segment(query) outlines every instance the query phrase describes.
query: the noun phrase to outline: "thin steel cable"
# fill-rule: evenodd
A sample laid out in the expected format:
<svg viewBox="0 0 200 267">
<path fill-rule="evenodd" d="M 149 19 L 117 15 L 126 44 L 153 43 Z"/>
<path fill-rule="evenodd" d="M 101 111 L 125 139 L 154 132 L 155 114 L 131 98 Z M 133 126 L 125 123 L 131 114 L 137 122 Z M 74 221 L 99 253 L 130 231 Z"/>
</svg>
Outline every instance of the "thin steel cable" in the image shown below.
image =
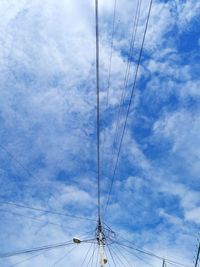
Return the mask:
<svg viewBox="0 0 200 267">
<path fill-rule="evenodd" d="M 87 267 L 89 267 L 90 263 L 91 261 L 92 263 L 94 255 L 95 247 L 95 243 L 93 243 L 94 247 L 91 255 L 87 264 Z"/>
<path fill-rule="evenodd" d="M 123 86 L 122 90 L 119 104 L 117 110 L 118 108 L 117 120 L 115 126 L 113 142 L 112 149 L 111 158 L 111 162 L 109 170 L 109 176 L 111 175 L 112 178 L 112 172 L 114 168 L 115 153 L 117 140 L 118 140 L 120 131 L 120 124 L 122 119 L 124 100 L 125 102 L 125 93 L 128 85 L 129 75 L 130 77 L 131 61 L 131 57 L 135 43 L 138 25 L 139 22 L 140 12 L 142 0 L 138 0 L 136 10 L 133 26 L 131 38 L 129 52 L 126 69 L 124 79 Z M 109 196 L 109 190 L 108 192 L 108 198 Z M 105 209 L 104 212 L 105 214 Z"/>
<path fill-rule="evenodd" d="M 159 260 L 163 261 L 163 257 L 157 255 L 151 252 L 140 249 L 132 246 L 126 245 L 122 243 L 118 242 L 115 243 L 119 244 L 120 244 L 120 245 L 130 249 L 132 249 L 139 252 L 144 254 L 155 258 Z M 165 258 L 165 261 L 170 264 L 175 265 L 182 267 L 190 267 L 188 266 L 183 264 L 176 261 L 175 261 Z"/>
<path fill-rule="evenodd" d="M 94 244 L 93 253 L 93 255 L 91 263 L 91 267 L 93 267 L 94 259 L 94 257 L 96 249 L 96 244 Z"/>
<path fill-rule="evenodd" d="M 113 49 L 114 41 L 115 24 L 116 18 L 116 12 L 117 0 L 114 0 L 113 18 L 112 25 L 112 32 L 111 43 L 110 50 L 109 67 L 108 77 L 107 90 L 107 102 L 106 100 L 107 105 L 106 105 L 108 108 L 109 101 L 110 85 L 111 78 L 112 64 Z"/>
<path fill-rule="evenodd" d="M 114 167 L 114 160 L 115 148 L 117 141 L 119 137 L 120 129 L 120 125 L 122 118 L 123 111 L 123 107 L 125 100 L 126 90 L 128 86 L 129 76 L 130 76 L 131 64 L 131 59 L 135 43 L 137 32 L 138 25 L 139 21 L 140 13 L 141 8 L 142 0 L 138 0 L 136 10 L 133 27 L 130 45 L 129 52 L 126 69 L 124 79 L 122 91 L 119 104 L 117 110 L 118 108 L 117 121 L 115 127 L 115 131 L 113 145 L 111 166 L 110 170 L 112 171 Z"/>
<path fill-rule="evenodd" d="M 64 255 L 51 265 L 51 267 L 54 267 L 55 266 L 63 260 L 64 260 L 64 258 L 70 254 L 76 247 L 77 249 L 77 245 L 71 249 L 69 250 L 71 251 L 66 252 Z"/>
<path fill-rule="evenodd" d="M 139 252 L 144 253 L 149 256 L 152 256 L 162 261 L 163 261 L 163 257 L 157 255 L 149 251 L 146 251 L 141 249 L 134 246 L 134 247 L 132 246 L 132 250 L 133 248 L 134 250 Z M 180 265 L 185 267 L 189 267 L 185 265 L 183 265 L 183 264 L 169 259 L 165 259 L 165 261 L 169 261 L 167 262 L 172 264 L 172 265 L 174 264 L 179 266 Z M 121 238 L 126 242 L 127 242 L 132 245 L 132 244 L 132 242 L 124 238 Z M 124 245 L 124 247 L 128 247 L 123 244 L 121 244 L 121 246 Z"/>
<path fill-rule="evenodd" d="M 32 256 L 27 258 L 23 260 L 13 264 L 8 267 L 13 267 L 21 264 L 28 261 L 33 259 L 34 258 L 39 257 L 39 256 L 44 254 L 48 252 L 49 251 L 42 251 L 42 252 L 36 255 L 32 255 Z"/>
<path fill-rule="evenodd" d="M 7 258 L 15 256 L 23 255 L 25 254 L 34 253 L 39 251 L 43 251 L 50 250 L 63 247 L 74 244 L 71 240 L 69 241 L 60 243 L 44 246 L 34 248 L 23 250 L 16 251 L 12 252 L 4 253 L 0 254 L 0 258 Z"/>
<path fill-rule="evenodd" d="M 125 90 L 127 86 L 130 73 L 131 59 L 131 55 L 135 44 L 135 40 L 137 31 L 138 24 L 140 13 L 140 9 L 142 0 L 138 0 L 136 10 L 133 27 L 130 44 L 129 53 L 124 79 L 122 91 L 119 104 L 117 110 L 118 108 L 117 121 L 115 127 L 114 133 L 112 153 L 111 154 L 111 166 L 109 169 L 109 173 L 112 172 L 114 161 L 115 147 L 116 141 L 117 143 L 119 127 L 120 119 L 122 111 L 122 105 L 124 101 L 125 95 Z"/>
<path fill-rule="evenodd" d="M 121 252 L 117 246 L 115 247 L 119 254 L 121 254 L 121 255 L 127 263 L 129 265 L 127 266 L 133 267 L 133 265 L 128 261 L 130 260 L 127 260 L 126 256 Z"/>
<path fill-rule="evenodd" d="M 86 260 L 91 249 L 92 245 L 93 244 L 91 244 L 85 255 L 85 256 L 81 265 L 81 267 L 83 267 Z"/>
<path fill-rule="evenodd" d="M 127 265 L 125 265 L 125 264 L 119 256 L 117 252 L 116 254 L 116 250 L 115 252 L 113 245 L 112 248 L 113 249 L 109 248 L 112 250 L 116 258 L 117 260 L 118 258 L 118 262 L 120 262 L 123 267 L 127 267 Z"/>
<path fill-rule="evenodd" d="M 112 63 L 113 52 L 114 38 L 115 29 L 116 13 L 117 0 L 114 0 L 113 16 L 112 27 L 112 32 L 111 39 L 110 50 L 109 65 L 108 76 L 107 89 L 106 104 L 105 111 L 107 111 L 109 106 L 110 89 L 111 81 Z M 103 138 L 102 151 L 101 166 L 103 166 L 104 158 L 105 141 L 106 137 L 105 135 L 105 131 L 104 130 Z"/>
<path fill-rule="evenodd" d="M 139 54 L 138 60 L 137 62 L 135 74 L 130 97 L 127 110 L 124 124 L 118 150 L 116 161 L 114 168 L 114 171 L 112 176 L 110 189 L 109 192 L 108 199 L 105 210 L 105 213 L 109 204 L 111 194 L 115 177 L 119 159 L 120 154 L 123 141 L 129 115 L 132 102 L 135 89 L 136 85 L 137 78 L 140 64 L 143 51 L 144 45 L 145 40 L 149 22 L 152 6 L 152 4 L 153 0 L 151 0 L 150 3 L 148 11 L 148 13 L 145 28 L 143 36 L 141 48 Z"/>
<path fill-rule="evenodd" d="M 120 125 L 122 117 L 123 106 L 125 99 L 125 94 L 128 84 L 129 77 L 130 73 L 131 63 L 131 57 L 135 43 L 138 25 L 139 22 L 140 12 L 142 0 L 138 0 L 137 3 L 136 11 L 133 23 L 130 45 L 129 50 L 128 57 L 125 74 L 124 79 L 123 86 L 121 94 L 119 103 L 117 109 L 118 111 L 116 125 L 115 123 L 114 136 L 112 146 L 111 161 L 110 166 L 108 172 L 109 172 L 108 176 L 112 176 L 112 172 L 114 167 L 114 163 L 116 146 L 117 141 L 119 137 L 120 127 Z M 103 214 L 105 214 L 105 207 L 104 210 Z M 109 192 L 108 190 L 108 194 L 109 196 Z"/>
<path fill-rule="evenodd" d="M 29 170 L 29 169 L 24 166 L 17 158 L 12 155 L 13 154 L 9 152 L 11 151 L 8 151 L 5 147 L 0 144 L 0 148 L 6 152 L 10 157 L 10 158 L 16 162 L 28 175 L 34 178 L 36 178 Z"/>
<path fill-rule="evenodd" d="M 74 245 L 74 241 L 73 243 L 70 239 L 70 241 L 68 241 L 60 243 L 52 244 L 39 247 L 37 247 L 29 249 L 21 250 L 5 253 L 0 253 L 0 258 L 7 258 L 15 256 L 24 255 L 31 253 L 33 253 L 41 251 L 46 251 L 63 247 L 68 247 L 66 246 Z M 91 240 L 82 240 L 81 243 L 86 243 Z"/>
<path fill-rule="evenodd" d="M 98 192 L 98 217 L 100 220 L 100 201 L 101 203 L 100 196 L 100 102 L 99 95 L 100 91 L 99 84 L 99 17 L 98 4 L 98 0 L 95 0 L 95 13 L 96 31 L 96 95 L 97 113 L 97 130 L 96 134 L 97 142 L 97 174 Z"/>
<path fill-rule="evenodd" d="M 122 246 L 119 244 L 118 244 L 120 247 L 130 254 L 137 258 L 141 261 L 147 264 L 152 267 L 153 267 L 155 266 L 151 264 L 142 258 L 137 255 L 131 251 L 130 251 L 126 248 Z"/>
<path fill-rule="evenodd" d="M 44 220 L 33 217 L 28 216 L 23 214 L 21 214 L 8 210 L 4 210 L 0 209 L 0 213 L 1 212 L 9 213 L 10 215 L 17 216 L 25 218 L 36 221 L 37 222 L 48 223 L 48 224 L 57 226 L 61 227 L 61 225 L 59 224 L 48 221 L 44 221 Z"/>
<path fill-rule="evenodd" d="M 37 181 L 39 179 L 36 176 L 31 173 L 27 167 L 23 164 L 14 156 L 13 155 L 10 151 L 8 151 L 5 147 L 0 144 L 0 148 L 6 152 L 12 160 L 14 160 L 28 175 L 29 176 L 33 178 L 33 179 Z M 50 195 L 60 204 L 58 200 L 54 194 L 50 192 Z M 26 187 L 30 187 L 32 188 L 31 186 L 27 185 L 26 186 Z"/>
<path fill-rule="evenodd" d="M 115 267 L 117 267 L 116 263 L 113 256 L 110 248 L 108 244 L 107 246 L 108 250 L 110 254 L 112 260 Z"/>
<path fill-rule="evenodd" d="M 98 266 L 98 262 L 99 252 L 99 248 L 98 246 L 97 251 L 96 264 L 95 266 L 97 267 Z"/>
<path fill-rule="evenodd" d="M 0 199 L 0 204 L 4 204 L 14 206 L 20 208 L 28 209 L 40 212 L 50 213 L 51 214 L 61 216 L 68 217 L 76 219 L 92 221 L 95 221 L 96 223 L 97 220 L 89 218 L 79 216 L 71 215 L 68 214 L 55 211 L 47 210 L 42 209 L 34 207 L 31 207 L 27 205 L 24 205 L 12 202 L 5 201 L 1 201 Z"/>
</svg>

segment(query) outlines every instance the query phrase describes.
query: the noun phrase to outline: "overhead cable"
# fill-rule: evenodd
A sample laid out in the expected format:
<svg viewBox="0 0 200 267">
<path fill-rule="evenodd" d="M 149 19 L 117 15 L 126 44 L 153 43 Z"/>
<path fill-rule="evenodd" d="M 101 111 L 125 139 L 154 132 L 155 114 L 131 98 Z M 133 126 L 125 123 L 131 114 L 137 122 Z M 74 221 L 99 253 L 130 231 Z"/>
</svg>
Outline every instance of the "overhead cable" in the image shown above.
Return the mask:
<svg viewBox="0 0 200 267">
<path fill-rule="evenodd" d="M 96 222 L 97 220 L 90 218 L 78 216 L 72 215 L 65 213 L 58 212 L 56 211 L 40 209 L 41 208 L 32 207 L 30 206 L 17 203 L 5 201 L 0 200 L 0 204 L 4 204 L 14 206 L 20 208 L 28 209 L 40 212 L 50 213 L 51 214 L 61 216 L 68 217 L 76 219 L 85 220 L 94 221 Z"/>
<path fill-rule="evenodd" d="M 100 102 L 99 95 L 100 91 L 99 84 L 99 19 L 98 0 L 95 0 L 95 14 L 96 32 L 96 97 L 97 111 L 96 113 L 97 117 L 96 121 L 97 125 L 96 139 L 97 137 L 97 174 L 98 198 L 98 216 L 100 220 L 100 207 L 101 203 L 100 198 Z"/>
<path fill-rule="evenodd" d="M 130 249 L 132 249 L 139 252 L 155 258 L 159 260 L 163 261 L 163 257 L 160 256 L 148 251 L 143 250 L 133 246 L 126 245 L 122 243 L 118 242 L 116 242 L 116 244 L 120 244 L 120 245 Z M 164 260 L 170 264 L 175 265 L 181 267 L 190 267 L 186 265 L 185 265 L 182 263 L 172 260 L 165 258 L 166 259 Z"/>
<path fill-rule="evenodd" d="M 116 12 L 117 0 L 114 0 L 113 14 L 112 27 L 111 41 L 110 48 L 109 66 L 108 71 L 108 75 L 107 88 L 106 104 L 105 111 L 109 110 L 108 109 L 109 103 L 110 90 L 111 80 L 112 64 L 113 52 L 114 38 L 115 26 L 116 16 Z M 103 141 L 102 148 L 102 152 L 101 165 L 103 165 L 104 157 L 105 142 L 106 136 L 105 137 L 105 132 L 104 130 Z"/>
<path fill-rule="evenodd" d="M 136 85 L 139 68 L 143 51 L 145 39 L 146 37 L 148 26 L 151 12 L 153 0 L 151 0 L 150 3 L 148 11 L 148 13 L 145 28 L 143 36 L 142 43 L 139 54 L 137 62 L 135 74 L 130 97 L 126 114 L 123 128 L 122 133 L 119 144 L 119 147 L 116 160 L 112 177 L 111 182 L 110 191 L 109 189 L 108 199 L 106 205 L 105 212 L 107 208 L 109 203 L 112 190 L 115 177 L 118 164 L 119 160 L 119 158 L 123 141 L 129 115 L 132 102 L 135 89 Z"/>
<path fill-rule="evenodd" d="M 131 60 L 133 51 L 135 44 L 136 37 L 139 20 L 140 15 L 140 11 L 142 2 L 142 0 L 138 0 L 137 3 L 136 12 L 133 25 L 132 34 L 131 38 L 129 51 L 126 69 L 124 79 L 123 86 L 122 90 L 118 107 L 117 122 L 116 120 L 115 131 L 113 141 L 113 145 L 111 161 L 111 165 L 109 169 L 111 171 L 111 175 L 114 165 L 114 160 L 115 146 L 119 137 L 120 129 L 120 124 L 122 119 L 123 109 L 124 104 L 125 100 L 126 90 L 128 86 L 129 76 L 130 76 L 131 64 L 132 63 Z"/>
<path fill-rule="evenodd" d="M 20 250 L 12 252 L 4 253 L 0 253 L 0 258 L 7 258 L 15 256 L 23 255 L 31 253 L 33 253 L 41 251 L 50 250 L 58 248 L 63 247 L 70 245 L 71 245 L 75 244 L 70 240 L 70 241 L 60 243 L 49 245 L 33 248 L 30 249 Z"/>
</svg>

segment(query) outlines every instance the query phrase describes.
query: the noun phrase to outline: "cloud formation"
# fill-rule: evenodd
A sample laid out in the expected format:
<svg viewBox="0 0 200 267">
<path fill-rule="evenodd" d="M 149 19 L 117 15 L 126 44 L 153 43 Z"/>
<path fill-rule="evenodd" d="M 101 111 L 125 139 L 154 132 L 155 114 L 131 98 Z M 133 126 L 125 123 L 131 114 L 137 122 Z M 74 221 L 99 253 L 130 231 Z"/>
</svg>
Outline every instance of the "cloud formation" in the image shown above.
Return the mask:
<svg viewBox="0 0 200 267">
<path fill-rule="evenodd" d="M 0 2 L 1 23 L 0 52 L 0 194 L 0 201 L 15 202 L 45 210 L 53 210 L 96 219 L 97 211 L 96 154 L 95 53 L 94 2 L 90 1 L 83 2 L 79 0 L 17 1 L 10 0 Z M 190 266 L 195 252 L 195 244 L 200 221 L 199 171 L 199 83 L 199 3 L 193 0 L 183 1 L 166 1 L 158 0 L 154 2 L 132 109 L 129 118 L 116 177 L 105 221 L 121 236 L 131 240 L 135 244 L 162 256 L 178 260 Z M 100 44 L 101 120 L 102 146 L 105 138 L 101 180 L 102 200 L 102 208 L 105 205 L 111 178 L 112 160 L 113 143 L 117 120 L 118 108 L 123 87 L 133 24 L 137 1 L 122 0 L 117 2 L 110 85 L 109 103 L 106 107 L 113 8 L 114 1 L 100 1 Z M 47 213 L 0 204 L 1 251 L 4 252 L 71 240 L 74 235 L 94 235 L 96 222 L 72 219 Z M 142 1 L 135 46 L 132 54 L 130 68 L 130 79 L 125 92 L 127 104 L 134 75 L 134 69 L 141 43 L 149 1 Z M 62 249 L 44 253 L 18 266 L 51 266 L 69 250 Z M 71 252 L 71 256 L 67 256 L 67 266 L 79 266 L 90 246 L 85 245 Z M 145 262 L 125 251 L 124 252 L 134 266 L 147 266 L 149 262 L 155 266 L 161 266 L 161 262 L 144 256 Z M 7 267 L 26 258 L 17 257 L 8 259 L 1 259 L 0 265 Z M 64 257 L 58 264 L 66 267 L 66 261 Z"/>
</svg>

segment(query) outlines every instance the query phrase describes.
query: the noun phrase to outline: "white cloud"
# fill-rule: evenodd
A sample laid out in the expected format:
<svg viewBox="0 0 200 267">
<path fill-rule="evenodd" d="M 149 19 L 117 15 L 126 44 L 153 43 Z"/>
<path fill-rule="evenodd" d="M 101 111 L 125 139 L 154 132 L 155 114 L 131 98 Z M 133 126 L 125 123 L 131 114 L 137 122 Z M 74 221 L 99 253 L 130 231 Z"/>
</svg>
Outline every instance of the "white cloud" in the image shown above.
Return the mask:
<svg viewBox="0 0 200 267">
<path fill-rule="evenodd" d="M 1 155 L 2 168 L 1 175 L 2 194 L 37 207 L 61 209 L 65 208 L 69 210 L 75 207 L 80 215 L 88 212 L 92 215 L 96 216 L 96 188 L 94 156 L 94 116 L 95 112 L 94 67 L 94 18 L 93 1 L 44 1 L 0 1 L 0 11 L 2 15 L 0 26 L 2 32 L 0 40 L 0 73 L 1 93 L 2 141 L 8 150 L 33 173 L 34 177 L 29 177 L 5 151 Z M 142 203 L 144 208 L 139 215 L 151 217 L 148 200 L 144 198 L 142 185 L 148 187 L 151 179 L 153 184 L 166 171 L 156 169 L 150 159 L 146 156 L 142 146 L 137 143 L 132 134 L 130 121 L 127 132 L 122 154 L 131 166 L 140 169 L 142 175 L 129 175 L 125 182 L 119 179 L 116 184 L 120 196 L 109 208 L 113 211 L 113 219 L 123 218 L 128 220 L 132 211 L 124 208 L 121 204 L 126 202 L 128 208 L 136 208 L 131 201 L 133 190 L 135 203 Z M 4 228 L 1 234 L 5 249 L 9 250 L 37 245 L 43 243 L 55 241 L 59 242 L 68 238 L 77 230 L 86 231 L 95 225 L 48 215 L 38 214 L 39 218 L 45 221 L 37 226 L 30 221 L 15 218 L 15 226 L 13 227 L 13 217 L 3 217 L 2 223 Z M 160 71 L 162 75 L 169 75 L 175 78 L 184 77 L 184 81 L 190 79 L 188 66 L 177 69 L 178 51 L 170 45 L 156 53 L 166 40 L 164 35 L 171 30 L 175 23 L 171 11 L 172 2 L 162 3 L 154 2 L 145 48 L 157 57 L 148 63 L 147 68 L 153 72 Z M 199 144 L 198 132 L 199 118 L 185 112 L 177 112 L 155 123 L 154 131 L 156 135 L 163 135 L 173 141 L 173 152 L 179 153 L 187 163 L 190 155 L 193 160 L 193 170 L 199 171 L 197 157 Z M 117 17 L 117 32 L 114 43 L 112 81 L 110 102 L 113 108 L 117 106 L 122 86 L 126 63 L 120 48 L 127 50 L 135 6 L 131 0 L 118 2 Z M 152 190 L 151 198 L 155 200 L 160 191 L 176 196 L 180 199 L 186 220 L 198 223 L 198 193 L 176 183 L 166 187 Z M 161 254 L 179 256 L 182 231 L 178 237 L 178 241 L 170 248 L 171 231 L 167 237 L 164 226 L 154 231 L 144 230 L 142 236 L 149 248 Z M 101 49 L 102 79 L 107 79 L 110 48 L 108 29 L 114 1 L 100 1 L 102 18 L 101 26 L 105 31 L 101 32 Z M 196 16 L 199 4 L 189 1 L 181 6 L 178 1 L 179 25 L 181 29 Z M 35 260 L 34 266 L 49 266 L 57 256 L 61 258 L 63 251 L 45 255 Z M 189 87 L 191 96 L 198 96 L 198 83 L 189 80 L 179 95 L 183 98 L 187 97 Z M 107 159 L 110 154 L 110 146 L 115 120 L 105 130 L 108 137 L 105 146 Z M 138 32 L 143 30 L 148 1 L 144 0 Z M 167 87 L 159 89 L 159 79 L 149 84 L 157 95 L 165 94 Z M 164 210 L 159 214 L 175 225 L 181 220 Z M 68 266 L 76 266 L 85 251 L 85 247 L 75 254 L 72 263 L 68 262 Z M 141 239 L 141 234 L 134 229 L 134 234 L 121 225 L 120 230 L 133 235 L 137 241 Z M 49 220 L 62 225 L 56 229 L 46 224 Z M 140 104 L 141 97 L 137 91 L 134 108 Z M 65 183 L 59 179 L 60 170 L 66 177 Z M 29 263 L 25 262 L 24 267 L 33 266 L 33 262 Z M 105 91 L 100 98 L 104 100 L 106 96 Z M 15 183 L 13 176 L 22 182 Z M 22 186 L 25 182 L 27 186 L 26 192 Z M 168 88 L 175 84 L 168 82 Z M 60 266 L 67 266 L 64 260 Z M 107 178 L 103 188 L 109 183 Z M 59 199 L 57 203 L 52 195 Z M 107 86 L 102 83 L 102 90 Z M 73 181 L 67 179 L 69 174 Z M 146 65 L 140 74 L 144 73 Z M 3 170 L 9 165 L 9 170 Z M 27 215 L 35 216 L 33 212 Z M 140 266 L 141 262 L 134 260 Z M 16 261 L 12 258 L 10 263 Z M 189 135 L 187 128 L 191 130 Z M 165 244 L 161 250 L 161 244 Z M 160 266 L 159 262 L 154 266 Z"/>
</svg>

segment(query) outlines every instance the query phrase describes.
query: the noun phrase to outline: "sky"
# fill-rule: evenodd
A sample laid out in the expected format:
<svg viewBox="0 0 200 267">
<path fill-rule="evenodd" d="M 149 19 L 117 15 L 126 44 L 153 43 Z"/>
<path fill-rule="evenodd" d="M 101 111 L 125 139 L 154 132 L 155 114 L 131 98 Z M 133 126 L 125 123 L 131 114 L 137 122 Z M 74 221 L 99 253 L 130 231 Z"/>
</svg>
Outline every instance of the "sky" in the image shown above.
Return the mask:
<svg viewBox="0 0 200 267">
<path fill-rule="evenodd" d="M 153 0 L 152 8 L 138 76 L 113 186 L 108 207 L 105 211 L 115 160 L 125 118 L 126 110 L 134 80 L 135 70 L 144 31 L 150 0 L 142 0 L 134 46 L 129 56 L 131 39 L 138 0 L 117 0 L 114 29 L 113 24 L 114 1 L 99 0 L 100 54 L 100 115 L 101 141 L 100 146 L 101 168 L 101 204 L 103 220 L 117 235 L 120 240 L 129 240 L 131 244 L 158 255 L 192 266 L 195 255 L 200 224 L 200 163 L 200 67 L 200 2 L 192 0 Z M 0 7 L 0 204 L 0 254 L 72 240 L 74 236 L 90 238 L 94 236 L 97 214 L 96 136 L 95 34 L 94 1 L 46 0 L 0 0 Z M 46 252 L 28 260 L 28 255 L 0 259 L 0 266 L 7 267 L 58 266 L 63 267 L 95 265 L 89 258 L 83 263 L 87 251 L 92 249 L 89 244 L 81 244 L 68 254 L 70 248 L 62 248 Z M 162 266 L 162 262 L 138 252 L 134 255 L 113 245 L 113 254 L 124 255 L 132 266 Z M 16 203 L 27 206 L 95 219 L 92 221 L 55 215 L 9 205 L 4 202 Z M 125 91 L 125 97 L 121 118 L 118 122 L 120 98 Z M 130 69 L 128 84 L 123 92 L 126 70 L 129 63 Z M 110 267 L 115 266 L 107 250 Z M 124 265 L 116 258 L 117 266 Z"/>
</svg>

